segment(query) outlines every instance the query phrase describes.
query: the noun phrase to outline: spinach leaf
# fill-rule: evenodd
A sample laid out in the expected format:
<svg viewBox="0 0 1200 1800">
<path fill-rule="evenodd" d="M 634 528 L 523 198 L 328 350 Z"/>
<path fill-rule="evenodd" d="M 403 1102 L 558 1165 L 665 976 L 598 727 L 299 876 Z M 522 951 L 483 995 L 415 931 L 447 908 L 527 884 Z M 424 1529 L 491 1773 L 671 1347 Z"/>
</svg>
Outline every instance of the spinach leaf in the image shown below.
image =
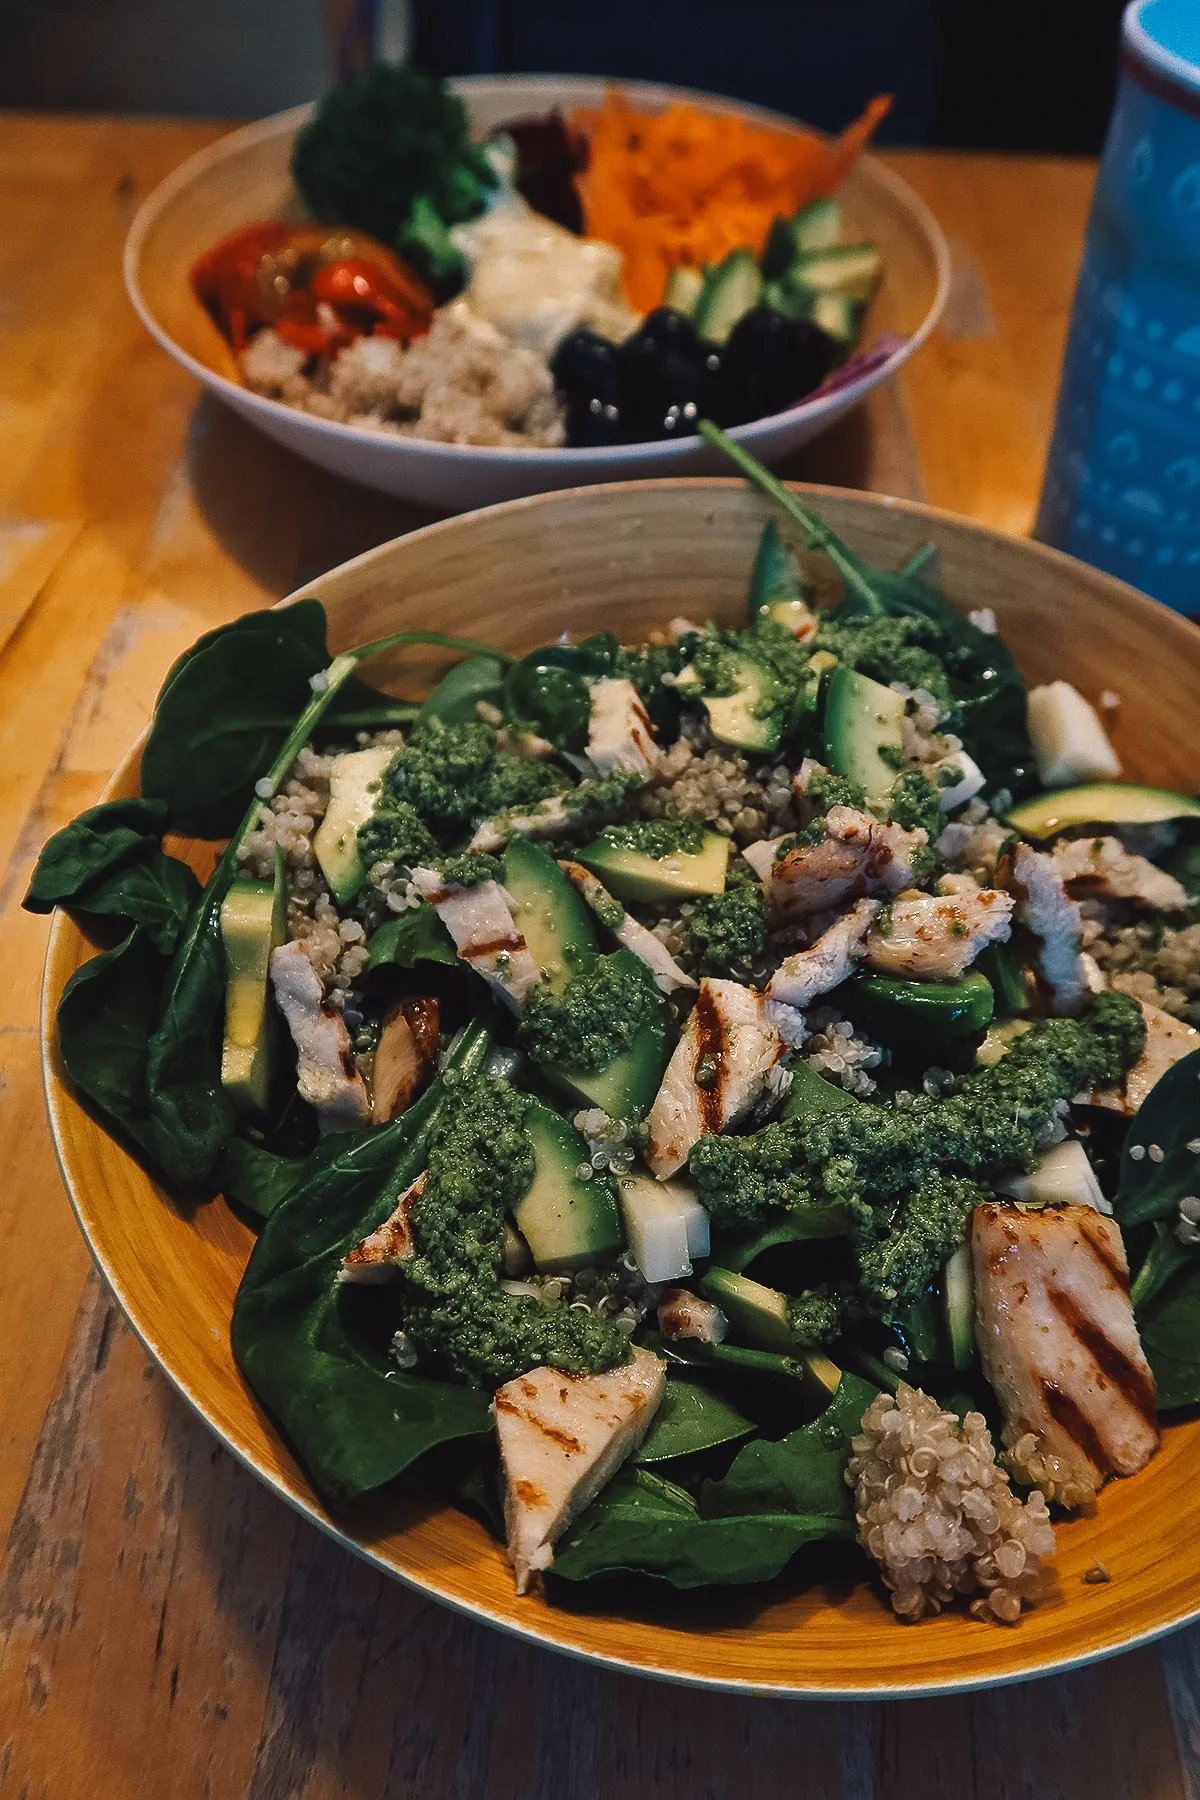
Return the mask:
<svg viewBox="0 0 1200 1800">
<path fill-rule="evenodd" d="M 368 969 L 391 965 L 410 969 L 420 962 L 432 962 L 457 967 L 458 954 L 450 935 L 433 907 L 423 904 L 388 919 L 370 938 L 368 946 Z"/>
<path fill-rule="evenodd" d="M 49 913 L 55 906 L 73 903 L 92 883 L 109 876 L 136 857 L 158 849 L 168 819 L 163 803 L 137 798 L 104 803 L 84 811 L 47 841 L 41 851 L 22 906 L 32 913 Z"/>
<path fill-rule="evenodd" d="M 1200 1157 L 1187 1146 L 1200 1138 L 1200 1049 L 1171 1066 L 1152 1087 L 1129 1129 L 1123 1149 L 1118 1187 L 1113 1208 L 1123 1231 L 1154 1220 L 1176 1221 L 1180 1199 L 1200 1193 Z M 1150 1145 L 1162 1151 L 1161 1161 L 1149 1155 Z"/>
<path fill-rule="evenodd" d="M 803 1545 L 820 1539 L 853 1537 L 852 1518 L 783 1512 L 703 1517 L 643 1486 L 644 1472 L 617 1477 L 565 1535 L 551 1569 L 554 1577 L 574 1582 L 606 1574 L 637 1573 L 661 1579 L 680 1589 L 764 1581 L 777 1574 Z"/>
<path fill-rule="evenodd" d="M 508 668 L 504 685 L 505 706 L 510 721 L 532 727 L 562 750 L 582 752 L 587 742 L 590 707 L 589 680 L 609 674 L 616 663 L 620 645 L 611 634 L 600 633 L 576 645 L 552 645 L 531 652 Z"/>
<path fill-rule="evenodd" d="M 709 1517 L 788 1512 L 854 1521 L 853 1495 L 843 1480 L 852 1436 L 858 1431 L 862 1415 L 877 1394 L 877 1389 L 846 1371 L 831 1403 L 817 1418 L 778 1441 L 756 1440 L 740 1451 L 723 1480 L 706 1482 L 702 1495 L 702 1511 Z"/>
<path fill-rule="evenodd" d="M 72 902 L 72 910 L 94 916 L 107 916 L 141 925 L 162 955 L 171 955 L 201 894 L 200 884 L 188 865 L 156 849 L 90 886 Z"/>
<path fill-rule="evenodd" d="M 807 591 L 793 551 L 784 540 L 774 519 L 769 519 L 763 529 L 752 568 L 747 598 L 747 624 L 753 626 L 765 608 L 773 603 L 804 601 L 807 597 Z"/>
<path fill-rule="evenodd" d="M 144 932 L 136 926 L 121 943 L 89 960 L 71 976 L 64 989 L 57 1013 L 58 1043 L 63 1062 L 73 1083 L 117 1131 L 144 1151 L 154 1151 L 151 1123 L 145 1096 L 145 1071 L 148 1041 L 154 1022 L 163 961 Z"/>
<path fill-rule="evenodd" d="M 1131 1288 L 1131 1300 L 1139 1319 L 1178 1272 L 1196 1260 L 1196 1249 L 1181 1242 L 1174 1228 L 1162 1219 L 1155 1223 L 1149 1246 Z"/>
<path fill-rule="evenodd" d="M 454 667 L 435 688 L 417 714 L 417 723 L 423 725 L 435 720 L 446 725 L 475 721 L 478 717 L 477 703 L 481 701 L 502 708 L 504 688 L 504 666 L 496 656 L 470 657 Z"/>
<path fill-rule="evenodd" d="M 445 1075 L 452 1067 L 461 1078 L 478 1071 L 490 1042 L 485 1027 L 469 1027 L 440 1077 L 409 1111 L 387 1127 L 325 1140 L 312 1154 L 299 1181 L 274 1208 L 251 1255 L 235 1301 L 231 1332 L 234 1354 L 250 1386 L 286 1432 L 315 1485 L 330 1503 L 346 1502 L 394 1478 L 432 1447 L 460 1438 L 491 1434 L 490 1396 L 486 1392 L 399 1371 L 353 1327 L 354 1293 L 335 1280 L 342 1259 L 355 1242 L 382 1223 L 424 1164 L 428 1134 L 445 1094 Z"/>
<path fill-rule="evenodd" d="M 293 1188 L 306 1168 L 306 1158 L 282 1155 L 238 1134 L 230 1140 L 217 1165 L 214 1178 L 217 1187 L 224 1196 L 265 1220 Z"/>
<path fill-rule="evenodd" d="M 753 1435 L 755 1426 L 725 1399 L 696 1380 L 672 1371 L 668 1378 L 664 1395 L 647 1435 L 635 1459 L 638 1465 L 656 1464 L 690 1455 Z"/>
<path fill-rule="evenodd" d="M 1200 1260 L 1193 1256 L 1186 1268 L 1171 1279 L 1140 1311 L 1139 1324 L 1142 1343 L 1156 1380 L 1159 1413 L 1200 1405 Z"/>
<path fill-rule="evenodd" d="M 327 644 L 327 618 L 322 603 L 312 598 L 304 598 L 286 607 L 262 609 L 250 612 L 203 634 L 179 656 L 168 671 L 158 696 L 160 703 L 176 679 L 195 658 L 215 642 L 243 632 L 269 631 L 290 636 L 308 649 L 314 670 L 325 666 L 329 660 Z"/>
</svg>

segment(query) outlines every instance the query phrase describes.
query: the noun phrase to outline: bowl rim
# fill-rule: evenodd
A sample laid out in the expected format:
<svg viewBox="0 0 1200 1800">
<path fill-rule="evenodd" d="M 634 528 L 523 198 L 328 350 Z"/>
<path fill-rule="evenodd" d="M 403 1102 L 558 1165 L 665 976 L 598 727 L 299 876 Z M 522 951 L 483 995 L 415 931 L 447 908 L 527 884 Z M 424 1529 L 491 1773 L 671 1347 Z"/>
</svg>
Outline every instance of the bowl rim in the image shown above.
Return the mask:
<svg viewBox="0 0 1200 1800">
<path fill-rule="evenodd" d="M 55 1157 L 75 1220 L 96 1268 L 128 1324 L 174 1390 L 229 1454 L 278 1498 L 340 1546 L 414 1592 L 527 1643 L 615 1673 L 630 1674 L 708 1691 L 779 1699 L 845 1701 L 911 1700 L 1006 1687 L 1079 1669 L 1153 1643 L 1200 1619 L 1200 1597 L 1175 1615 L 1115 1641 L 995 1674 L 982 1673 L 957 1679 L 847 1685 L 726 1679 L 562 1641 L 480 1600 L 471 1602 L 404 1568 L 340 1526 L 322 1507 L 301 1469 L 294 1484 L 264 1465 L 249 1447 L 235 1442 L 216 1420 L 200 1391 L 192 1389 L 172 1365 L 170 1353 L 132 1309 L 118 1269 L 93 1239 L 64 1149 L 66 1105 L 81 1106 L 59 1061 L 53 1011 L 58 966 L 74 923 L 61 907 L 53 914 L 41 980 L 39 1024 L 43 1089 Z M 452 531 L 480 514 L 507 513 L 559 503 L 572 496 L 605 494 L 638 498 L 649 489 L 691 490 L 697 493 L 744 486 L 737 478 L 675 476 L 646 482 L 622 481 L 521 496 L 433 522 L 375 546 L 329 570 L 315 580 L 366 570 L 389 555 L 397 543 Z M 814 483 L 789 482 L 787 486 L 815 501 L 846 496 L 918 519 L 935 529 L 940 524 L 965 525 L 979 538 L 1011 546 L 1064 571 L 1081 566 L 1079 560 L 1033 539 L 1023 539 L 946 510 L 905 498 Z M 1178 618 L 1169 608 L 1115 577 L 1105 575 L 1115 598 L 1141 612 Z M 133 766 L 148 733 L 148 726 L 124 752 L 99 798 L 106 801 Z M 310 593 L 310 582 L 272 604 L 281 608 Z M 254 1401 L 265 1428 L 287 1443 L 269 1414 Z M 120 1153 L 136 1161 L 118 1138 L 112 1138 Z"/>
<path fill-rule="evenodd" d="M 536 458 L 553 458 L 555 466 L 583 472 L 636 462 L 651 464 L 701 440 L 675 439 L 598 447 L 462 445 L 382 433 L 360 425 L 321 418 L 260 394 L 201 362 L 166 331 L 141 290 L 140 269 L 143 243 L 164 210 L 199 175 L 236 152 L 299 129 L 315 112 L 316 101 L 281 111 L 234 130 L 188 157 L 165 177 L 141 203 L 128 230 L 122 254 L 122 273 L 127 296 L 144 329 L 169 356 L 199 381 L 250 415 L 297 420 L 330 443 L 400 447 L 399 453 L 430 455 L 436 463 L 478 456 L 489 466 L 518 468 Z M 874 181 L 903 203 L 919 224 L 935 263 L 935 291 L 929 307 L 917 329 L 901 339 L 881 361 L 828 393 L 819 392 L 780 412 L 731 428 L 730 437 L 754 441 L 760 430 L 814 422 L 858 404 L 870 390 L 894 374 L 923 346 L 940 321 L 949 297 L 952 273 L 950 247 L 933 212 L 906 182 L 869 153 L 862 154 Z M 507 74 L 454 77 L 449 85 L 467 101 L 473 94 L 533 85 L 545 88 L 548 102 L 568 84 L 616 85 L 635 98 L 685 100 L 793 129 L 817 130 L 796 119 L 761 107 L 693 89 L 640 81 L 609 81 L 603 77 Z"/>
</svg>

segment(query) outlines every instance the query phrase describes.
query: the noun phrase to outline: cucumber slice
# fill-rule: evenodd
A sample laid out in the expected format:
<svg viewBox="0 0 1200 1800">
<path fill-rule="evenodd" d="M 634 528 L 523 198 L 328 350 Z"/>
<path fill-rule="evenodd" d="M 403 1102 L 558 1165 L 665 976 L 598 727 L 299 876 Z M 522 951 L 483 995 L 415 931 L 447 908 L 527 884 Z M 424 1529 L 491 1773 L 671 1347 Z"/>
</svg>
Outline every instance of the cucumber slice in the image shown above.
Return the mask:
<svg viewBox="0 0 1200 1800">
<path fill-rule="evenodd" d="M 623 901 L 651 901 L 720 895 L 725 887 L 731 840 L 716 832 L 706 832 L 698 851 L 674 851 L 658 858 L 621 842 L 620 827 L 605 829 L 579 853 L 579 861 L 604 880 L 609 889 Z"/>
<path fill-rule="evenodd" d="M 819 294 L 835 294 L 859 301 L 868 299 L 879 278 L 881 267 L 880 253 L 872 243 L 851 246 L 835 246 L 799 251 L 784 279 L 787 286 L 803 288 Z"/>
<path fill-rule="evenodd" d="M 514 900 L 513 917 L 550 993 L 561 994 L 575 971 L 599 949 L 588 907 L 552 856 L 543 848 L 516 834 L 509 840 L 504 859 L 503 884 Z"/>
<path fill-rule="evenodd" d="M 1038 795 L 1015 806 L 1005 815 L 1006 822 L 1028 839 L 1044 840 L 1070 829 L 1103 824 L 1157 824 L 1183 818 L 1200 818 L 1200 799 L 1161 788 L 1106 782 L 1085 784 Z"/>
<path fill-rule="evenodd" d="M 703 288 L 705 277 L 701 270 L 685 265 L 675 265 L 669 271 L 662 299 L 662 305 L 689 317 L 693 316 Z"/>
<path fill-rule="evenodd" d="M 818 327 L 839 344 L 849 347 L 856 343 L 861 332 L 864 309 L 862 301 L 848 295 L 835 293 L 820 293 L 813 296 L 811 305 L 805 315 Z"/>
<path fill-rule="evenodd" d="M 335 757 L 331 765 L 329 806 L 313 839 L 313 850 L 334 898 L 343 905 L 353 899 L 365 883 L 366 872 L 356 846 L 359 829 L 374 813 L 384 775 L 396 753 L 395 746 L 377 746 Z"/>
<path fill-rule="evenodd" d="M 277 847 L 273 882 L 238 880 L 233 882 L 220 908 L 220 928 L 226 968 L 225 1016 L 220 1083 L 237 1109 L 250 1113 L 265 1113 L 269 1101 L 276 1026 L 269 985 L 270 953 L 287 939 L 287 894 L 283 854 Z"/>
<path fill-rule="evenodd" d="M 569 1271 L 616 1254 L 621 1242 L 615 1188 L 611 1177 L 598 1172 L 583 1180 L 578 1173 L 580 1166 L 590 1166 L 587 1142 L 574 1126 L 549 1107 L 532 1097 L 527 1103 L 525 1126 L 534 1156 L 534 1175 L 527 1191 L 514 1210 L 515 1225 L 527 1243 L 537 1269 Z"/>
<path fill-rule="evenodd" d="M 830 197 L 810 203 L 790 218 L 777 217 L 773 222 L 762 253 L 761 262 L 764 275 L 772 282 L 787 275 L 799 253 L 826 249 L 839 243 L 842 225 L 840 208 L 836 199 Z"/>
<path fill-rule="evenodd" d="M 759 302 L 764 278 L 750 249 L 739 249 L 731 252 L 707 273 L 692 315 L 697 334 L 711 343 L 724 343 L 739 320 Z"/>
<path fill-rule="evenodd" d="M 944 1268 L 942 1282 L 942 1301 L 952 1366 L 957 1372 L 970 1368 L 975 1360 L 973 1279 L 969 1245 L 961 1244 L 951 1255 Z"/>
<path fill-rule="evenodd" d="M 904 759 L 902 725 L 906 705 L 902 695 L 841 664 L 829 676 L 825 716 L 825 761 L 838 773 L 854 779 L 865 790 L 867 805 L 875 810 L 886 805 Z"/>
</svg>

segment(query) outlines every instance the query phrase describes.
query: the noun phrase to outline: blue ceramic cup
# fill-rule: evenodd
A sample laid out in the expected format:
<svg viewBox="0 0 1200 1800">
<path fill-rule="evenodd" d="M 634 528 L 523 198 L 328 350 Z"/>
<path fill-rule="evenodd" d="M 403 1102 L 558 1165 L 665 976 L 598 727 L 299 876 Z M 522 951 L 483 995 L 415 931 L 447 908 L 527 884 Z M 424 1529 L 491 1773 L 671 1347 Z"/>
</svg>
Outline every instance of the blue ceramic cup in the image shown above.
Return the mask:
<svg viewBox="0 0 1200 1800">
<path fill-rule="evenodd" d="M 1130 582 L 1185 614 L 1200 615 L 1200 0 L 1135 0 L 1124 16 L 1121 73 L 1116 103 L 1099 176 L 1075 300 L 1037 531 L 1045 541 Z"/>
</svg>

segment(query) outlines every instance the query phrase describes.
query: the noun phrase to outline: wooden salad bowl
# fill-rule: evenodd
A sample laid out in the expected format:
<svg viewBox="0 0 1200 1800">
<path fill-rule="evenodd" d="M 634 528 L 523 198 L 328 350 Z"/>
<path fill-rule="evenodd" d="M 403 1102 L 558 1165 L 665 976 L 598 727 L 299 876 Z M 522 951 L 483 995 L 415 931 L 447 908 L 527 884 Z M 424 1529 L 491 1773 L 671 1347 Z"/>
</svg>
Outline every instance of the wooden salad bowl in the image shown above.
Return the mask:
<svg viewBox="0 0 1200 1800">
<path fill-rule="evenodd" d="M 448 510 L 460 510 L 531 493 L 598 482 L 717 470 L 720 459 L 698 438 L 598 448 L 498 448 L 443 444 L 320 419 L 242 387 L 230 349 L 192 292 L 188 273 L 197 258 L 225 236 L 255 220 L 300 218 L 304 211 L 289 174 L 293 139 L 314 108 L 301 106 L 239 130 L 187 160 L 149 196 L 131 227 L 124 257 L 128 295 L 146 328 L 166 352 L 261 431 L 322 468 L 389 493 Z M 848 241 L 874 240 L 882 253 L 883 277 L 868 313 L 862 342 L 867 347 L 888 332 L 899 339 L 892 353 L 841 387 L 809 397 L 771 418 L 735 428 L 734 435 L 763 460 L 775 462 L 841 418 L 920 347 L 938 322 L 949 289 L 949 251 L 933 215 L 905 183 L 870 156 L 862 156 L 839 190 Z M 601 79 L 561 76 L 470 76 L 455 81 L 477 136 L 520 116 L 600 104 L 607 84 Z M 795 129 L 796 121 L 732 100 L 650 83 L 621 82 L 633 104 L 655 111 L 680 98 L 709 110 Z"/>
<path fill-rule="evenodd" d="M 137 1332 L 175 1386 L 235 1456 L 297 1510 L 378 1567 L 478 1619 L 602 1664 L 716 1688 L 806 1696 L 899 1696 L 965 1689 L 1061 1670 L 1142 1642 L 1200 1615 L 1200 1420 L 1167 1427 L 1161 1452 L 1141 1475 L 1109 1486 L 1094 1516 L 1061 1524 L 1055 1581 L 1048 1597 L 1011 1630 L 950 1614 L 911 1627 L 895 1622 L 866 1565 L 840 1552 L 834 1565 L 813 1554 L 768 1585 L 680 1595 L 654 1582 L 582 1584 L 555 1606 L 537 1594 L 517 1599 L 502 1546 L 471 1516 L 408 1494 L 382 1494 L 351 1518 L 331 1519 L 235 1367 L 228 1340 L 231 1306 L 253 1233 L 222 1199 L 187 1205 L 158 1185 L 91 1117 L 68 1083 L 55 1048 L 54 1013 L 66 979 L 92 952 L 84 932 L 61 912 L 52 930 L 44 983 L 44 1071 L 50 1118 L 66 1186 L 96 1263 Z M 325 602 L 335 650 L 402 628 L 448 628 L 518 652 L 571 632 L 609 629 L 631 641 L 678 613 L 738 622 L 765 504 L 736 481 L 673 480 L 551 494 L 436 524 L 354 559 L 303 590 Z M 991 607 L 1031 681 L 1064 676 L 1092 695 L 1111 687 L 1122 699 L 1115 739 L 1129 778 L 1195 792 L 1200 786 L 1200 751 L 1194 709 L 1200 685 L 1200 631 L 1123 584 L 1055 552 L 911 503 L 815 487 L 799 490 L 855 547 L 882 564 L 897 566 L 928 539 L 937 543 L 945 589 L 962 607 Z M 113 777 L 111 797 L 138 792 L 136 745 Z M 1084 1578 L 1099 1557 L 1113 1579 L 1094 1586 Z M 192 846 L 202 876 L 212 867 L 213 846 Z"/>
</svg>

